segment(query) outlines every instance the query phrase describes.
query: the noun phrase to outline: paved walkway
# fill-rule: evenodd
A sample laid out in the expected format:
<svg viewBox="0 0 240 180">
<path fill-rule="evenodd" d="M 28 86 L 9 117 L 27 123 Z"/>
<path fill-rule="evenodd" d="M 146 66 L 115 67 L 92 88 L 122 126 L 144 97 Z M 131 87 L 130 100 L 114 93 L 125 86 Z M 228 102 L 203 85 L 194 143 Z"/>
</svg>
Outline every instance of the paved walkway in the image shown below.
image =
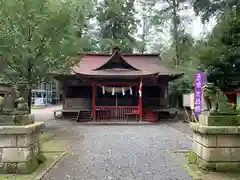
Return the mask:
<svg viewBox="0 0 240 180">
<path fill-rule="evenodd" d="M 52 117 L 52 109 L 47 109 L 41 110 L 34 110 L 33 113 L 36 114 L 36 119 L 39 121 L 45 121 L 47 127 L 46 130 L 57 130 L 63 132 L 64 136 L 60 136 L 57 138 L 70 138 L 74 143 L 70 146 L 71 153 L 58 163 L 42 180 L 115 180 L 189 180 L 191 179 L 182 165 L 172 155 L 169 151 L 171 150 L 188 149 L 191 147 L 191 141 L 176 131 L 163 125 L 133 126 L 114 126 L 82 125 L 74 121 L 66 120 L 50 120 L 49 117 Z"/>
</svg>

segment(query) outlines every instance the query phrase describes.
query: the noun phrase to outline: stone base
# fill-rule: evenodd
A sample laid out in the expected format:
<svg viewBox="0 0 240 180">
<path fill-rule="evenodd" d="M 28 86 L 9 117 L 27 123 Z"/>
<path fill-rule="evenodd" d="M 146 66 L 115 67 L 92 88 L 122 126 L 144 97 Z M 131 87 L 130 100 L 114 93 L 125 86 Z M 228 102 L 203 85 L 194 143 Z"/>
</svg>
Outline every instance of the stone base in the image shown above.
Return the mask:
<svg viewBox="0 0 240 180">
<path fill-rule="evenodd" d="M 209 112 L 204 112 L 199 115 L 199 124 L 210 126 L 240 126 L 240 115 L 236 114 L 232 114 L 226 115 L 220 113 L 216 114 L 212 114 Z"/>
<path fill-rule="evenodd" d="M 196 155 L 196 159 L 195 163 L 200 167 L 206 169 L 220 171 L 225 171 L 239 169 L 240 171 L 240 126 L 210 126 L 202 125 L 198 123 L 191 123 L 190 126 L 194 131 L 193 138 L 193 151 Z"/>
<path fill-rule="evenodd" d="M 35 157 L 33 157 L 31 161 L 25 162 L 14 163 L 12 162 L 5 162 L 1 164 L 0 169 L 0 173 L 7 174 L 29 174 L 33 172 L 39 165 L 38 159 L 37 156 Z"/>
<path fill-rule="evenodd" d="M 189 155 L 188 160 L 190 164 L 195 164 L 201 169 L 212 171 L 224 172 L 235 171 L 240 171 L 240 162 L 209 162 L 202 159 L 193 152 L 190 152 Z"/>
<path fill-rule="evenodd" d="M 14 114 L 16 115 L 12 114 L 2 114 L 4 115 L 0 115 L 0 125 L 3 126 L 7 126 L 5 125 L 9 126 L 14 125 L 12 126 L 19 125 L 28 125 L 34 123 L 35 119 L 33 114 Z"/>
<path fill-rule="evenodd" d="M 15 117 L 14 121 L 16 125 L 28 125 L 34 123 L 35 119 L 34 115 L 32 114 L 25 114 L 21 115 L 15 115 Z"/>
<path fill-rule="evenodd" d="M 42 156 L 40 148 L 39 140 L 39 136 L 43 127 L 44 123 L 35 123 L 30 125 L 22 126 L 0 126 L 0 173 L 14 173 L 25 174 L 30 173 L 35 170 L 38 166 L 40 162 L 40 157 Z"/>
</svg>

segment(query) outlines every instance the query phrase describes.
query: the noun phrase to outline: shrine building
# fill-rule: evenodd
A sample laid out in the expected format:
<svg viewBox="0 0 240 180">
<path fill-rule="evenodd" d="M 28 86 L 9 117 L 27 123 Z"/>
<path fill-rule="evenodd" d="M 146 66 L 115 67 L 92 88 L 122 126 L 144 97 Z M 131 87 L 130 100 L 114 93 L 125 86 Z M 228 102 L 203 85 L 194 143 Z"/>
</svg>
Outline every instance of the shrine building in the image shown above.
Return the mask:
<svg viewBox="0 0 240 180">
<path fill-rule="evenodd" d="M 168 109 L 168 86 L 169 82 L 183 76 L 183 73 L 174 72 L 165 66 L 158 54 L 129 54 L 121 53 L 119 49 L 115 48 L 111 53 L 91 53 L 79 54 L 78 57 L 82 59 L 78 64 L 73 67 L 70 74 L 58 74 L 53 77 L 62 83 L 62 89 L 63 109 L 61 110 L 64 117 L 71 117 L 75 118 L 79 121 L 103 121 L 101 120 L 110 121 L 114 120 L 117 121 L 127 120 L 146 121 L 156 121 L 158 118 L 158 112 Z"/>
</svg>

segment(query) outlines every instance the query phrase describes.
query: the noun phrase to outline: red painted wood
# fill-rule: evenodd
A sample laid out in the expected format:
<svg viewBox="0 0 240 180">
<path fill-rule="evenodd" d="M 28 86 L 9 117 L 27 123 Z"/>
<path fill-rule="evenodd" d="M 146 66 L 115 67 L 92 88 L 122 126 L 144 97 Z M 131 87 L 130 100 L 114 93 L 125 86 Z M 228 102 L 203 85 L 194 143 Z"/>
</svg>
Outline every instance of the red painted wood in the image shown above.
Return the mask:
<svg viewBox="0 0 240 180">
<path fill-rule="evenodd" d="M 93 82 L 92 87 L 92 108 L 93 120 L 96 120 L 96 86 Z"/>
<path fill-rule="evenodd" d="M 142 114 L 142 97 L 139 97 L 139 119 L 141 122 L 143 118 L 141 117 L 143 117 Z"/>
<path fill-rule="evenodd" d="M 98 109 L 103 108 L 134 108 L 139 106 L 96 106 L 96 109 L 100 108 Z"/>
<path fill-rule="evenodd" d="M 93 99 L 92 103 L 93 115 L 94 119 L 101 120 L 125 120 L 131 115 L 136 115 L 136 119 L 142 120 L 143 115 L 142 114 L 142 97 L 139 96 L 139 101 L 138 106 L 96 106 L 96 85 L 130 85 L 130 86 L 134 85 L 139 86 L 140 84 L 140 82 L 101 82 L 99 83 L 92 83 L 93 91 Z"/>
<path fill-rule="evenodd" d="M 154 110 L 143 110 L 143 120 L 146 121 L 153 122 L 157 121 L 157 117 L 155 112 L 152 111 Z"/>
<path fill-rule="evenodd" d="M 137 85 L 140 83 L 136 82 L 101 82 L 96 85 Z"/>
<path fill-rule="evenodd" d="M 123 120 L 127 120 L 127 118 L 131 115 L 135 115 L 137 120 L 137 118 L 139 114 L 135 112 L 139 112 L 139 108 L 136 106 L 96 106 L 96 110 L 97 118 L 98 121 L 111 120 L 117 120 L 121 121 Z"/>
<path fill-rule="evenodd" d="M 237 98 L 236 94 L 226 94 L 227 97 L 229 102 L 235 104 L 237 103 Z"/>
<path fill-rule="evenodd" d="M 236 94 L 234 95 L 240 94 L 240 91 L 234 91 L 232 92 L 225 92 L 225 94 Z"/>
</svg>

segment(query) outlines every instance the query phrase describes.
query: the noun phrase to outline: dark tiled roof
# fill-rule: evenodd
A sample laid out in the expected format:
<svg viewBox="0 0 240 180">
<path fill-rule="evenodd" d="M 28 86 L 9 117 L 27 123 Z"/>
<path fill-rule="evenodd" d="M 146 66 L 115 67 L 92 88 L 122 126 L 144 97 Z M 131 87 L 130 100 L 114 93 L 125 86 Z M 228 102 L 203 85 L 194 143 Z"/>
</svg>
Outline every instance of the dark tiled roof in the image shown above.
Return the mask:
<svg viewBox="0 0 240 180">
<path fill-rule="evenodd" d="M 175 72 L 166 67 L 166 66 L 161 59 L 160 59 L 158 54 L 121 54 L 122 57 L 126 62 L 137 70 L 129 69 L 106 69 L 96 70 L 100 67 L 107 63 L 111 60 L 112 54 L 107 54 L 103 53 L 99 54 L 91 53 L 86 53 L 88 54 L 79 55 L 79 59 L 80 58 L 82 57 L 81 61 L 71 70 L 77 74 L 79 74 L 89 76 L 145 76 L 149 75 L 172 76 L 176 76 L 181 75 L 181 73 Z"/>
</svg>

